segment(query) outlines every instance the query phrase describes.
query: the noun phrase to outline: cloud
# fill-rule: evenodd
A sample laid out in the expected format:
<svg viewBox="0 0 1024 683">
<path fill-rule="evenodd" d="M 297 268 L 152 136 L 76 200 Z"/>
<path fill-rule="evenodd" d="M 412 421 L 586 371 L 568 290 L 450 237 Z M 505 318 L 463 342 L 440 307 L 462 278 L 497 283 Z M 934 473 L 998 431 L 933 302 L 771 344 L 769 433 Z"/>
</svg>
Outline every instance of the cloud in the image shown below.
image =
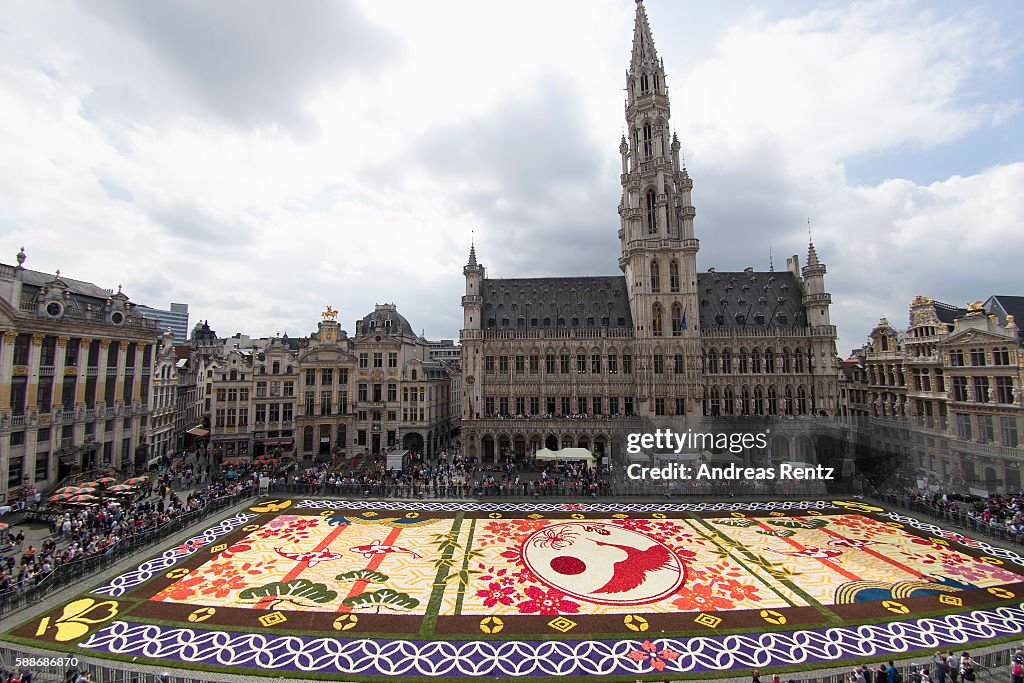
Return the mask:
<svg viewBox="0 0 1024 683">
<path fill-rule="evenodd" d="M 296 3 L 274 0 L 254 4 L 240 0 L 228 0 L 212 4 L 193 2 L 111 0 L 103 3 L 84 3 L 80 6 L 119 32 L 125 32 L 152 53 L 161 68 L 155 72 L 169 81 L 152 85 L 172 85 L 195 98 L 225 123 L 246 127 L 274 125 L 307 135 L 314 122 L 304 106 L 315 91 L 342 77 L 371 76 L 389 64 L 396 56 L 396 47 L 383 30 L 367 22 L 349 1 Z M 110 109 L 104 97 L 133 98 L 137 87 L 162 105 L 176 103 L 160 97 L 159 89 L 136 82 L 125 88 L 98 91 L 92 103 L 95 108 Z"/>
<path fill-rule="evenodd" d="M 340 308 L 348 331 L 376 303 L 393 300 L 416 328 L 436 337 L 454 337 L 461 325 L 462 268 L 473 228 L 480 258 L 494 277 L 616 273 L 623 72 L 628 58 L 633 4 L 611 0 L 505 5 L 474 2 L 302 3 L 132 3 L 116 0 L 55 11 L 42 2 L 5 12 L 0 64 L 0 230 L 11 256 L 25 243 L 32 266 L 113 287 L 122 281 L 131 299 L 157 307 L 181 300 L 222 334 L 308 333 L 326 304 Z M 811 217 L 845 353 L 883 315 L 903 321 L 908 301 L 918 292 L 957 303 L 1013 288 L 1021 220 L 1019 156 L 1009 142 L 1021 136 L 1019 16 L 988 5 L 965 9 L 912 2 L 865 2 L 804 12 L 793 5 L 754 13 L 730 3 L 695 13 L 687 4 L 647 1 L 658 49 L 669 71 L 673 115 L 694 184 L 699 269 L 767 268 L 769 247 L 779 269 L 791 253 L 806 254 L 806 220 Z M 963 169 L 908 176 L 882 162 L 962 149 Z"/>
</svg>

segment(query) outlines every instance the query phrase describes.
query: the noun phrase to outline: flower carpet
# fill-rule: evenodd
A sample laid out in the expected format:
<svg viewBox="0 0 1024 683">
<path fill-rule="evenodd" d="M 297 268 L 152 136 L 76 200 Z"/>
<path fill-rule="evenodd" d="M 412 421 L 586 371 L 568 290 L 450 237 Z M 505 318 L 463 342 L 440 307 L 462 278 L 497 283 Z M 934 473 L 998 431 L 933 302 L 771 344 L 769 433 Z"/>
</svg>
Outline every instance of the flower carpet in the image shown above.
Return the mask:
<svg viewBox="0 0 1024 683">
<path fill-rule="evenodd" d="M 6 640 L 81 654 L 202 670 L 337 680 L 507 678 L 567 677 L 615 680 L 696 676 L 737 668 L 805 669 L 857 658 L 876 660 L 903 653 L 1011 637 L 1024 631 L 1024 557 L 857 500 L 668 504 L 500 504 L 266 499 L 3 635 Z"/>
</svg>

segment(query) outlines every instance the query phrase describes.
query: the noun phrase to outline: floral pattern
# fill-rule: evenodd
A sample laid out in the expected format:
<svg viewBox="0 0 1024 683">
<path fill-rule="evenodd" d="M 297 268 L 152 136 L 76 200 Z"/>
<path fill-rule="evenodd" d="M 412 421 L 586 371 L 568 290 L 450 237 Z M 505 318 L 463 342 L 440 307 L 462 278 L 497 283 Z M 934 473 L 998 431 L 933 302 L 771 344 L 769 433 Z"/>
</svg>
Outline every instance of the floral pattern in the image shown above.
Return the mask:
<svg viewBox="0 0 1024 683">
<path fill-rule="evenodd" d="M 544 615 L 575 614 L 579 612 L 580 605 L 575 602 L 565 599 L 565 595 L 553 587 L 545 591 L 536 586 L 531 586 L 524 591 L 529 600 L 521 602 L 516 606 L 521 614 L 531 614 L 536 613 Z"/>
<path fill-rule="evenodd" d="M 660 649 L 655 645 L 649 641 L 645 640 L 641 645 L 640 649 L 634 650 L 629 653 L 628 657 L 642 665 L 646 665 L 657 671 L 664 671 L 668 664 L 675 661 L 679 657 L 679 653 L 666 647 Z"/>
</svg>

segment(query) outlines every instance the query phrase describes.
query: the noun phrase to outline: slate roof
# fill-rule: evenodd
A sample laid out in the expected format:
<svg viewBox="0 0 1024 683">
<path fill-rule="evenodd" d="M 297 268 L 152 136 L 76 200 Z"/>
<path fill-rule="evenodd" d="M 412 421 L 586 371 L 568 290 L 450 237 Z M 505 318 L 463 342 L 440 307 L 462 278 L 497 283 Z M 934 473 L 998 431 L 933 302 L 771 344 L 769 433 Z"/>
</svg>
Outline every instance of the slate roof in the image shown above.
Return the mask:
<svg viewBox="0 0 1024 683">
<path fill-rule="evenodd" d="M 59 279 L 65 283 L 70 291 L 74 294 L 81 295 L 104 301 L 112 296 L 113 292 L 90 283 L 69 278 L 62 275 Z M 24 269 L 22 273 L 22 280 L 24 284 L 37 289 L 47 285 L 55 279 L 55 275 L 32 270 Z"/>
<path fill-rule="evenodd" d="M 398 312 L 396 308 L 390 305 L 380 306 L 357 322 L 356 336 L 364 336 L 372 334 L 403 335 L 416 338 L 417 336 L 408 320 Z"/>
<path fill-rule="evenodd" d="M 790 271 L 770 272 L 745 271 L 735 272 L 717 272 L 698 273 L 698 295 L 701 328 L 786 326 L 793 327 L 807 326 L 806 312 L 802 304 L 802 290 L 796 277 Z"/>
<path fill-rule="evenodd" d="M 1014 315 L 1018 328 L 1024 328 L 1024 296 L 995 295 L 990 298 L 990 304 L 988 307 L 991 313 L 997 314 L 1000 325 L 1006 325 L 1006 315 Z M 1024 339 L 1024 329 L 1021 329 L 1019 335 Z"/>
<path fill-rule="evenodd" d="M 934 300 L 933 304 L 935 313 L 937 318 L 940 322 L 952 325 L 955 319 L 967 314 L 968 310 Z"/>
<path fill-rule="evenodd" d="M 509 329 L 541 327 L 567 327 L 590 328 L 617 327 L 633 328 L 625 279 L 621 276 L 597 276 L 592 277 L 513 278 L 505 279 L 484 279 L 481 288 L 484 329 Z"/>
</svg>

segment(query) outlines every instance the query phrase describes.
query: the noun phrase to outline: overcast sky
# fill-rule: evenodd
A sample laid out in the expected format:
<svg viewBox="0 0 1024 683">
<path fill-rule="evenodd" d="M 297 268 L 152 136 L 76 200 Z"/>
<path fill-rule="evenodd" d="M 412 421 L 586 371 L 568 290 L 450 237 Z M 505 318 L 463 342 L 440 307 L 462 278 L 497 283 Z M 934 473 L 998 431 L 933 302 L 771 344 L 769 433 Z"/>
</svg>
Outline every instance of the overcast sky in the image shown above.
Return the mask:
<svg viewBox="0 0 1024 683">
<path fill-rule="evenodd" d="M 339 309 L 346 330 L 378 302 L 391 302 L 429 337 L 458 338 L 470 230 L 475 229 L 477 253 L 492 277 L 618 274 L 619 140 L 635 3 L 631 0 L 397 1 L 346 2 L 101 0 L 81 3 L 19 2 L 0 7 L 0 262 L 10 263 L 24 244 L 30 268 L 117 287 L 138 303 L 164 308 L 172 301 L 189 303 L 192 323 L 205 318 L 220 335 L 308 335 L 327 304 Z M 1016 0 L 963 2 L 762 3 L 647 0 L 656 46 L 666 65 L 673 119 L 694 184 L 699 269 L 767 269 L 770 248 L 780 269 L 794 252 L 806 259 L 808 217 L 831 294 L 842 354 L 861 342 L 882 315 L 905 328 L 908 302 L 918 293 L 959 305 L 994 294 L 1024 294 L 1020 263 L 1024 247 L 1024 4 Z"/>
</svg>

